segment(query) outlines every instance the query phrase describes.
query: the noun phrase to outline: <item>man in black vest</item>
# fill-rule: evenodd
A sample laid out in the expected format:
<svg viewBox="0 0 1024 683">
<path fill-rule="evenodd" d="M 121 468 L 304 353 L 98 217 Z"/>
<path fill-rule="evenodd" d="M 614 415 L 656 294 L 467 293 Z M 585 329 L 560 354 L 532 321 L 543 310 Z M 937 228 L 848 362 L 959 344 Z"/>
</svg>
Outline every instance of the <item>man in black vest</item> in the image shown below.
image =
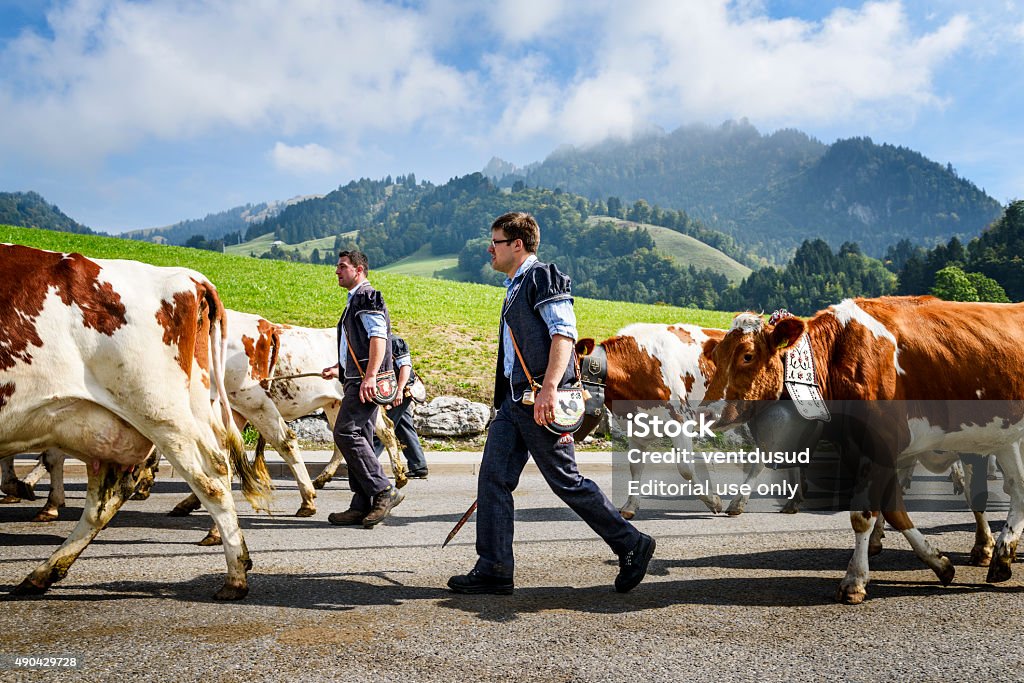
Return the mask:
<svg viewBox="0 0 1024 683">
<path fill-rule="evenodd" d="M 552 490 L 600 536 L 619 557 L 619 570 L 614 589 L 624 593 L 638 585 L 645 575 L 656 542 L 624 520 L 598 486 L 578 473 L 573 442 L 545 428 L 554 417 L 556 389 L 575 384 L 578 378 L 574 347 L 577 334 L 570 279 L 552 265 L 538 262 L 539 226 L 530 214 L 515 212 L 500 216 L 491 227 L 491 266 L 506 275 L 507 292 L 501 315 L 494 403 L 497 413 L 489 428 L 478 480 L 477 564 L 468 574 L 450 577 L 447 585 L 456 593 L 512 594 L 514 587 L 514 561 L 512 552 L 514 504 L 513 493 L 530 454 Z M 532 406 L 522 400 L 531 387 L 522 363 L 527 364 L 530 376 L 541 385 Z M 519 360 L 513 346 L 513 335 L 523 361 Z"/>
<path fill-rule="evenodd" d="M 366 256 L 358 251 L 341 251 L 336 270 L 339 286 L 348 291 L 347 305 L 338 324 L 339 364 L 323 369 L 322 376 L 326 379 L 340 378 L 344 386 L 343 400 L 334 427 L 334 439 L 346 462 L 353 497 L 349 509 L 343 512 L 330 514 L 328 519 L 331 524 L 342 526 L 362 524 L 366 528 L 371 528 L 386 518 L 392 509 L 402 501 L 404 495 L 391 485 L 371 447 L 378 406 L 372 399 L 375 393 L 377 373 L 393 366 L 389 341 L 391 326 L 389 314 L 381 294 L 372 287 L 366 278 L 369 266 Z"/>
</svg>

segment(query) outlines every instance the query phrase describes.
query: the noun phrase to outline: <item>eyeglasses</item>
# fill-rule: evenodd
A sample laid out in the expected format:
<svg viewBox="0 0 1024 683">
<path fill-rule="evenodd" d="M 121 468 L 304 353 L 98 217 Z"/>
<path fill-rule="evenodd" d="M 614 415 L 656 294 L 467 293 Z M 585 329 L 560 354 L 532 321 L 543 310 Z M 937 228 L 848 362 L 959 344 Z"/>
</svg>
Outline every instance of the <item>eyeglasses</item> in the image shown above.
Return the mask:
<svg viewBox="0 0 1024 683">
<path fill-rule="evenodd" d="M 515 239 L 507 239 L 499 240 L 491 239 L 491 247 L 495 247 L 499 244 L 507 244 L 515 241 Z"/>
</svg>

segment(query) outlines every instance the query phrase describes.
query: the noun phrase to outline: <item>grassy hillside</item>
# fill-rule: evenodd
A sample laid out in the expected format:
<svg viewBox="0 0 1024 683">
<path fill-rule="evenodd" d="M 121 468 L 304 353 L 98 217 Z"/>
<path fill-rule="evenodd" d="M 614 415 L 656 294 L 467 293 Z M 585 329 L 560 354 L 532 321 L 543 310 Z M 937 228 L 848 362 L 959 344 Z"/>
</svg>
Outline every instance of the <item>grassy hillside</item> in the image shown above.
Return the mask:
<svg viewBox="0 0 1024 683">
<path fill-rule="evenodd" d="M 458 268 L 458 254 L 452 254 L 437 256 L 433 255 L 430 244 L 426 244 L 412 254 L 382 268 L 378 271 L 399 275 L 406 275 L 442 279 L 460 280 L 460 278 L 452 276 L 457 274 Z"/>
<path fill-rule="evenodd" d="M 253 239 L 236 245 L 226 245 L 225 253 L 242 256 L 249 256 L 253 253 L 258 257 L 270 250 L 275 239 L 274 232 L 269 232 Z M 286 251 L 298 250 L 304 256 L 308 257 L 314 249 L 319 249 L 321 253 L 333 250 L 335 239 L 334 235 L 322 238 L 314 239 L 292 245 L 282 244 L 281 247 Z M 354 239 L 359 231 L 352 231 L 344 235 Z"/>
<path fill-rule="evenodd" d="M 609 221 L 621 226 L 646 229 L 654 240 L 659 250 L 670 256 L 679 264 L 685 267 L 692 265 L 699 270 L 707 269 L 724 274 L 734 285 L 752 273 L 751 269 L 715 248 L 689 236 L 668 228 L 604 216 L 591 216 L 587 221 L 591 223 L 605 221 Z"/>
<path fill-rule="evenodd" d="M 121 239 L 0 226 L 0 241 L 60 251 L 76 251 L 95 258 L 126 258 L 164 266 L 185 266 L 201 271 L 215 283 L 227 307 L 259 314 L 277 322 L 316 327 L 335 326 L 345 301 L 331 267 L 273 261 Z M 487 403 L 493 388 L 497 318 L 504 292 L 503 288 L 371 271 L 371 282 L 386 295 L 396 332 L 409 340 L 417 369 L 423 374 L 431 394 L 455 394 Z M 603 339 L 630 322 L 687 322 L 712 327 L 725 327 L 732 316 L 727 313 L 673 307 L 578 299 L 576 307 L 580 335 Z M 336 359 L 324 359 L 325 366 Z"/>
</svg>

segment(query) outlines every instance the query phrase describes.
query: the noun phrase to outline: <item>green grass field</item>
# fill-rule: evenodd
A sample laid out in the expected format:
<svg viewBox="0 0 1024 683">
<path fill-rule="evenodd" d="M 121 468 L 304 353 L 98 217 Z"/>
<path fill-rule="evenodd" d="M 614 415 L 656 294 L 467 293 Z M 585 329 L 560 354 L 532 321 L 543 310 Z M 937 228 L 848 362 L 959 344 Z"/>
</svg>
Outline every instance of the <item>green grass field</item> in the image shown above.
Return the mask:
<svg viewBox="0 0 1024 683">
<path fill-rule="evenodd" d="M 200 271 L 215 283 L 227 307 L 261 315 L 272 321 L 314 327 L 334 327 L 345 303 L 332 267 L 259 259 L 121 239 L 0 226 L 0 241 L 59 251 L 76 251 L 95 258 L 125 258 L 163 266 L 184 266 Z M 386 297 L 396 332 L 409 340 L 417 370 L 423 375 L 431 395 L 453 394 L 488 403 L 492 392 L 498 315 L 504 291 L 498 287 L 371 271 L 370 280 Z M 732 317 L 730 313 L 620 302 L 578 299 L 575 307 L 581 336 L 603 339 L 630 322 L 686 322 L 711 327 L 726 327 Z M 324 366 L 336 359 L 325 359 Z"/>
<path fill-rule="evenodd" d="M 458 255 L 454 254 L 435 256 L 432 252 L 430 244 L 425 244 L 412 254 L 382 268 L 377 271 L 399 275 L 409 275 L 421 277 L 458 280 L 459 278 L 448 277 L 449 273 L 457 272 L 458 266 Z"/>
<path fill-rule="evenodd" d="M 664 227 L 640 223 L 604 216 L 592 216 L 587 219 L 589 223 L 611 221 L 618 225 L 635 229 L 642 228 L 646 229 L 654 240 L 658 249 L 670 256 L 679 264 L 685 267 L 692 265 L 699 270 L 707 269 L 724 274 L 734 285 L 752 273 L 751 269 L 718 250 L 689 236 Z"/>
</svg>

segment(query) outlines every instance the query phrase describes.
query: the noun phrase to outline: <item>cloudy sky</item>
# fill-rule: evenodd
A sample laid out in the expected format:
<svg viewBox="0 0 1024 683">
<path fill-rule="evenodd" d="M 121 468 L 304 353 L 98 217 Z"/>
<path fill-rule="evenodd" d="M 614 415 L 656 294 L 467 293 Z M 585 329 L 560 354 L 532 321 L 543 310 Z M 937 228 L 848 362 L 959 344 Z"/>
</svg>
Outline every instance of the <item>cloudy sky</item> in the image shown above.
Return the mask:
<svg viewBox="0 0 1024 683">
<path fill-rule="evenodd" d="M 409 173 L 438 183 L 480 169 L 495 155 L 520 165 L 542 159 L 560 143 L 583 145 L 654 125 L 667 130 L 695 122 L 711 125 L 746 116 L 764 134 L 785 126 L 799 128 L 825 142 L 858 135 L 913 148 L 977 183 L 1001 202 L 1024 196 L 1024 0 L 832 2 L 813 0 L 495 0 L 372 1 L 368 0 L 0 0 L 0 191 L 35 190 L 80 222 L 105 232 L 163 225 L 248 203 L 330 191 L 352 179 Z"/>
</svg>

